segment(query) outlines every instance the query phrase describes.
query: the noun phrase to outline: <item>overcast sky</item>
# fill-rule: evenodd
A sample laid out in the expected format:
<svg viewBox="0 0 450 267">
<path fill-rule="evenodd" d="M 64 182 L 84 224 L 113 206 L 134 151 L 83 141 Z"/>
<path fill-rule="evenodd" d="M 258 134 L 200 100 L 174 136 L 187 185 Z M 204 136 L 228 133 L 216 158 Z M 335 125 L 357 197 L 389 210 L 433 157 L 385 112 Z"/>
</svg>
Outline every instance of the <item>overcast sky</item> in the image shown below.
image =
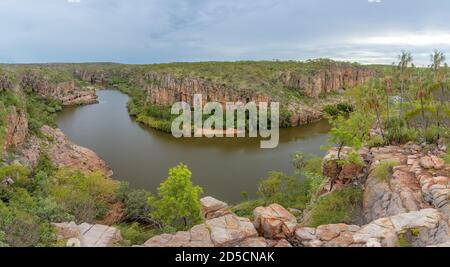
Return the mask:
<svg viewBox="0 0 450 267">
<path fill-rule="evenodd" d="M 366 63 L 392 63 L 401 49 L 413 51 L 416 65 L 428 64 L 430 53 L 437 48 L 450 53 L 450 1 L 446 0 L 37 0 L 0 0 L 0 62 L 17 63 L 52 62 L 90 62 L 151 63 L 183 61 L 232 60 L 260 60 L 285 59 L 300 60 L 322 57 Z"/>
</svg>

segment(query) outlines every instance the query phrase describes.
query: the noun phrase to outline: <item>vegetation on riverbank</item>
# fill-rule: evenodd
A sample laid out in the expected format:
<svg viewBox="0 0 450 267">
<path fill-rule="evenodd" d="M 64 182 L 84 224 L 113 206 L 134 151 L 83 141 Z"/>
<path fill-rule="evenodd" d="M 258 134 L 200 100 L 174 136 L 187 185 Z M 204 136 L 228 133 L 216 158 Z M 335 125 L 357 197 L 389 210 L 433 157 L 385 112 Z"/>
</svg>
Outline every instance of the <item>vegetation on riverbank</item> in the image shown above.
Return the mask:
<svg viewBox="0 0 450 267">
<path fill-rule="evenodd" d="M 124 245 L 140 244 L 151 236 L 159 233 L 186 230 L 201 221 L 199 199 L 203 189 L 191 184 L 191 174 L 187 166 L 180 165 L 170 170 L 168 177 L 160 186 L 156 196 L 144 190 L 131 189 L 125 184 L 108 179 L 101 173 L 88 174 L 64 168 L 56 168 L 44 152 L 35 167 L 24 167 L 6 159 L 0 165 L 0 246 L 54 246 L 59 245 L 50 223 L 65 221 L 86 222 L 94 223 L 103 219 L 113 205 L 118 204 L 124 209 L 114 222 L 121 229 L 125 239 Z M 398 68 L 384 66 L 378 68 L 383 74 L 370 80 L 364 85 L 348 88 L 346 94 L 353 103 L 325 107 L 324 111 L 328 114 L 333 125 L 331 132 L 330 145 L 338 147 L 337 161 L 338 167 L 337 177 L 343 166 L 349 163 L 358 163 L 357 150 L 364 144 L 374 147 L 412 142 L 429 146 L 449 143 L 449 70 L 443 65 L 444 57 L 440 52 L 433 53 L 431 69 L 418 68 L 411 66 L 412 57 L 406 52 L 401 54 Z M 140 121 L 160 130 L 169 131 L 172 117 L 168 109 L 148 104 L 146 92 L 133 84 L 134 71 L 144 72 L 149 71 L 170 72 L 176 76 L 191 76 L 217 83 L 226 83 L 237 88 L 248 88 L 258 90 L 272 90 L 289 97 L 297 97 L 301 101 L 308 100 L 305 96 L 294 93 L 283 85 L 273 87 L 267 81 L 273 78 L 274 73 L 284 70 L 314 72 L 318 66 L 331 62 L 314 61 L 309 63 L 287 62 L 187 63 L 134 67 L 118 65 L 101 65 L 105 68 L 119 70 L 121 75 L 114 76 L 109 82 L 130 96 L 128 107 L 130 114 Z M 315 194 L 323 182 L 321 159 L 295 153 L 292 162 L 297 172 L 291 175 L 273 171 L 257 185 L 258 199 L 244 201 L 231 208 L 237 215 L 251 218 L 255 207 L 276 203 L 286 207 L 299 217 L 306 218 L 304 223 L 311 226 L 334 223 L 352 223 L 357 215 L 362 196 L 361 187 L 350 187 L 319 197 Z M 10 89 L 0 88 L 0 154 L 2 154 L 6 135 L 6 117 L 13 106 L 19 111 L 26 112 L 29 124 L 29 135 L 41 135 L 39 130 L 44 124 L 54 126 L 55 113 L 61 109 L 60 101 L 36 95 L 29 89 L 19 93 Z M 42 70 L 40 74 L 56 81 L 65 81 L 74 77 L 67 73 L 78 65 L 67 65 L 54 72 Z M 377 169 L 375 176 L 385 180 L 396 163 L 386 162 Z M 340 153 L 343 146 L 353 149 L 343 158 Z M 450 158 L 447 154 L 444 158 L 448 163 Z"/>
</svg>

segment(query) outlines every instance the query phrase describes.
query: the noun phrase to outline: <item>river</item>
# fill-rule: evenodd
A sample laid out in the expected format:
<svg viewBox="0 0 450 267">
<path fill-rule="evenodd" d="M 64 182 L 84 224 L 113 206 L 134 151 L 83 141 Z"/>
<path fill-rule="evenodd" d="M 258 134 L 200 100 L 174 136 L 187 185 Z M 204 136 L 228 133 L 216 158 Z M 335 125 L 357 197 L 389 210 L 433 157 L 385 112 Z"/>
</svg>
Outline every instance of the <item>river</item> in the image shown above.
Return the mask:
<svg viewBox="0 0 450 267">
<path fill-rule="evenodd" d="M 290 163 L 291 155 L 298 150 L 308 154 L 323 156 L 324 152 L 320 148 L 326 141 L 330 127 L 327 121 L 323 121 L 300 127 L 280 130 L 280 145 L 274 149 L 260 149 L 260 139 L 254 138 L 186 138 L 176 139 L 169 134 L 157 131 L 137 123 L 129 116 L 126 105 L 128 101 L 128 96 L 118 91 L 112 90 L 98 90 L 99 104 L 66 108 L 58 115 L 57 122 L 58 126 L 73 142 L 93 150 L 105 160 L 114 171 L 113 179 L 128 181 L 133 188 L 142 188 L 155 192 L 159 184 L 167 177 L 168 169 L 175 166 L 181 162 L 185 163 L 193 173 L 192 179 L 195 184 L 203 187 L 205 195 L 210 195 L 233 204 L 242 200 L 241 192 L 246 192 L 253 198 L 257 189 L 257 184 L 260 179 L 266 177 L 269 171 L 282 171 L 289 174 L 294 171 Z"/>
</svg>

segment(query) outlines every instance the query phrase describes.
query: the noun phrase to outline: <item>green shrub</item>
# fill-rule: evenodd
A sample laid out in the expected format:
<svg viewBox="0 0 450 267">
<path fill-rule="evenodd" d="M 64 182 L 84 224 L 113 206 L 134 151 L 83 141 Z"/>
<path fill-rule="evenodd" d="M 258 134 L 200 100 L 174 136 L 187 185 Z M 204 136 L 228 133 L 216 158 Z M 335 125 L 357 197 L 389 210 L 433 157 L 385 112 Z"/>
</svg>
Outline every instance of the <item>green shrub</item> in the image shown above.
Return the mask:
<svg viewBox="0 0 450 267">
<path fill-rule="evenodd" d="M 329 105 L 325 106 L 325 107 L 323 111 L 324 112 L 330 116 L 334 117 L 338 115 L 339 115 L 339 111 L 337 107 L 333 105 Z"/>
<path fill-rule="evenodd" d="M 320 157 L 314 157 L 308 160 L 307 159 L 304 169 L 304 171 L 310 173 L 317 175 L 322 175 L 322 158 Z"/>
<path fill-rule="evenodd" d="M 158 189 L 158 197 L 150 197 L 148 200 L 149 205 L 154 209 L 150 214 L 151 218 L 160 222 L 164 226 L 170 226 L 178 230 L 184 230 L 188 229 L 201 221 L 201 213 L 200 215 L 201 206 L 199 198 L 202 192 L 202 188 L 197 186 L 193 186 L 191 179 L 192 175 L 186 165 L 181 164 L 176 167 L 169 170 L 169 175 L 167 179 L 161 183 Z"/>
<path fill-rule="evenodd" d="M 135 189 L 131 189 L 127 183 L 122 182 L 119 187 L 118 194 L 117 192 L 118 200 L 124 204 L 125 212 L 126 212 L 125 219 L 127 221 L 137 221 L 143 223 L 151 223 L 150 219 L 148 216 L 152 210 L 152 207 L 148 204 L 148 199 L 152 197 L 151 193 L 145 190 L 141 189 L 137 190 Z"/>
<path fill-rule="evenodd" d="M 382 161 L 378 166 L 377 165 L 373 171 L 374 178 L 375 177 L 381 181 L 385 181 L 391 176 L 393 172 L 393 168 L 401 164 L 397 161 Z"/>
<path fill-rule="evenodd" d="M 410 141 L 416 141 L 418 140 L 418 136 L 417 131 L 413 129 L 409 129 L 405 126 L 405 122 L 397 117 L 393 117 L 386 121 L 384 126 L 385 130 L 385 137 L 388 144 L 402 144 L 406 143 Z"/>
<path fill-rule="evenodd" d="M 317 227 L 321 225 L 343 223 L 351 224 L 359 214 L 361 207 L 362 198 L 363 192 L 361 188 L 353 187 L 349 187 L 339 191 L 335 191 L 318 199 L 311 209 L 311 216 L 308 225 L 311 227 Z"/>
<path fill-rule="evenodd" d="M 370 148 L 377 147 L 383 147 L 385 144 L 385 140 L 381 137 L 383 136 L 375 136 L 368 140 L 367 144 Z"/>
<path fill-rule="evenodd" d="M 277 203 L 285 207 L 298 209 L 302 210 L 306 208 L 311 198 L 313 189 L 311 188 L 312 182 L 311 184 L 312 179 L 300 175 L 290 176 L 280 172 L 270 172 L 267 178 L 266 178 L 259 183 L 257 194 L 262 197 L 265 203 Z"/>
<path fill-rule="evenodd" d="M 144 244 L 147 240 L 156 235 L 159 234 L 159 231 L 155 229 L 150 229 L 142 227 L 139 223 L 135 222 L 129 225 L 125 224 L 117 225 L 115 226 L 120 230 L 123 240 L 123 244 L 121 245 L 127 246 L 140 245 Z"/>
<path fill-rule="evenodd" d="M 354 110 L 353 106 L 347 103 L 339 103 L 337 106 L 337 110 L 342 113 L 347 114 L 348 114 L 354 111 Z"/>
<path fill-rule="evenodd" d="M 9 246 L 6 242 L 5 236 L 6 236 L 4 232 L 2 231 L 0 231 L 0 248 L 5 247 L 9 247 Z"/>
<path fill-rule="evenodd" d="M 4 234 L 4 242 L 13 247 L 49 246 L 53 245 L 56 241 L 56 237 L 53 232 L 53 228 L 51 227 L 50 223 L 42 219 L 37 215 L 31 213 L 14 206 L 10 208 L 1 201 L 0 202 L 0 229 Z"/>
<path fill-rule="evenodd" d="M 272 203 L 267 203 L 262 199 L 258 199 L 256 200 L 251 200 L 243 202 L 240 203 L 232 207 L 231 206 L 231 211 L 237 215 L 241 217 L 245 217 L 250 219 L 253 220 L 253 213 L 254 209 L 261 206 L 265 206 L 266 204 L 270 204 Z"/>
<path fill-rule="evenodd" d="M 52 183 L 48 185 L 50 194 L 53 196 L 57 203 L 74 216 L 77 222 L 93 222 L 93 220 L 103 215 L 106 210 L 107 205 L 114 197 L 118 184 L 112 180 L 106 178 L 102 173 L 84 174 L 78 171 L 65 170 L 63 169 L 57 171 L 53 177 Z"/>
</svg>

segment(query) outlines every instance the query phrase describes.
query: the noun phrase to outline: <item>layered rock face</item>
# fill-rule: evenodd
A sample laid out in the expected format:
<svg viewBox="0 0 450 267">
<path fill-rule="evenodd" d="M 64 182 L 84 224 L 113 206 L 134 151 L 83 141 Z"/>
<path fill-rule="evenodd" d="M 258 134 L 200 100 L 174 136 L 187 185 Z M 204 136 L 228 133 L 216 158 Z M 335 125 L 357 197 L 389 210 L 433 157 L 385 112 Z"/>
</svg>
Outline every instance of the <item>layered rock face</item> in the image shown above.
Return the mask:
<svg viewBox="0 0 450 267">
<path fill-rule="evenodd" d="M 79 170 L 83 172 L 90 173 L 99 171 L 103 173 L 108 177 L 112 176 L 112 171 L 104 160 L 99 157 L 96 153 L 89 149 L 77 145 L 71 142 L 64 134 L 61 130 L 52 128 L 48 126 L 44 126 L 40 129 L 42 133 L 47 139 L 40 139 L 34 136 L 24 145 L 18 160 L 23 164 L 29 166 L 35 166 L 40 156 L 44 151 L 47 152 L 51 160 L 56 166 L 75 170 Z"/>
<path fill-rule="evenodd" d="M 2 151 L 7 151 L 10 147 L 22 145 L 25 141 L 28 131 L 28 121 L 27 117 L 25 113 L 21 111 L 17 111 L 16 106 L 11 106 L 9 114 L 6 117 L 6 136 L 4 146 L 4 150 Z"/>
<path fill-rule="evenodd" d="M 323 160 L 323 173 L 327 179 L 318 194 L 319 196 L 330 192 L 330 183 L 335 176 L 334 191 L 342 188 L 349 184 L 357 184 L 364 187 L 364 194 L 363 205 L 365 221 L 369 222 L 380 218 L 392 216 L 397 214 L 429 208 L 437 208 L 446 218 L 450 218 L 449 198 L 450 194 L 450 166 L 446 165 L 440 157 L 444 152 L 438 149 L 432 152 L 424 152 L 421 146 L 410 144 L 402 146 L 391 146 L 371 149 L 363 148 L 359 152 L 363 165 L 353 164 L 346 164 L 337 177 L 336 153 L 335 149 L 330 150 Z M 391 167 L 386 177 L 377 177 L 377 168 L 384 168 L 381 164 L 392 161 L 396 165 Z M 344 147 L 343 158 L 348 149 Z"/>
<path fill-rule="evenodd" d="M 450 192 L 450 166 L 444 164 L 444 161 L 435 155 L 422 152 L 421 147 L 414 145 L 408 145 L 401 147 L 395 147 L 373 148 L 370 154 L 371 160 L 371 164 L 368 177 L 365 186 L 364 199 L 363 203 L 364 207 L 366 220 L 369 221 L 384 217 L 391 216 L 402 212 L 417 211 L 425 208 L 432 207 L 437 209 L 444 214 L 445 218 L 450 218 L 449 200 Z M 399 162 L 398 166 L 393 167 L 391 175 L 385 179 L 381 179 L 374 175 L 374 171 L 378 165 L 387 160 Z"/>
<path fill-rule="evenodd" d="M 76 87 L 74 81 L 68 81 L 56 83 L 50 80 L 45 78 L 38 75 L 31 74 L 27 74 L 22 76 L 20 84 L 22 88 L 30 88 L 32 91 L 41 96 L 61 100 L 63 106 L 79 105 L 84 104 L 90 104 L 97 103 L 97 96 L 94 89 L 82 90 Z"/>
<path fill-rule="evenodd" d="M 392 216 L 376 219 L 363 226 L 340 224 L 323 225 L 316 228 L 305 227 L 297 223 L 296 218 L 283 207 L 277 204 L 273 204 L 267 207 L 259 207 L 254 210 L 255 219 L 252 224 L 248 219 L 238 217 L 232 213 L 212 219 L 207 219 L 204 224 L 194 226 L 191 230 L 172 234 L 164 234 L 151 238 L 142 246 L 149 247 L 289 247 L 293 246 L 314 247 L 393 247 L 404 245 L 417 247 L 434 246 L 447 246 L 450 241 L 450 231 L 448 218 L 436 209 L 431 208 L 397 214 Z"/>
<path fill-rule="evenodd" d="M 287 72 L 281 73 L 279 79 L 288 87 L 297 89 L 307 95 L 307 96 L 317 98 L 320 94 L 334 92 L 352 87 L 356 85 L 362 84 L 375 75 L 375 71 L 361 66 L 356 67 L 328 66 L 329 67 L 316 71 L 311 74 L 307 74 L 291 72 Z"/>
<path fill-rule="evenodd" d="M 0 91 L 5 90 L 9 90 L 13 88 L 14 86 L 14 85 L 9 76 L 5 74 L 0 74 Z"/>
<path fill-rule="evenodd" d="M 89 83 L 103 86 L 108 84 L 109 80 L 109 78 L 107 74 L 103 72 L 98 71 L 94 72 L 86 70 L 80 69 L 76 69 L 74 72 L 75 77 L 83 81 L 89 82 Z"/>
<path fill-rule="evenodd" d="M 253 101 L 257 103 L 264 101 L 265 102 L 270 102 L 269 97 L 260 93 L 251 92 L 247 90 L 236 90 L 223 85 L 216 84 L 205 80 L 187 77 L 178 78 L 170 74 L 161 74 L 154 72 L 150 72 L 145 75 L 144 80 L 150 83 L 144 87 L 147 91 L 149 103 L 165 106 L 170 106 L 174 103 L 183 101 L 193 105 L 194 94 L 202 94 L 204 103 L 207 102 L 217 102 L 225 106 L 226 102 L 241 102 L 245 103 Z"/>
<path fill-rule="evenodd" d="M 450 241 L 450 232 L 448 222 L 440 212 L 435 209 L 424 209 L 419 211 L 398 214 L 390 217 L 381 218 L 363 226 L 339 224 L 318 226 L 318 228 L 298 227 L 295 232 L 295 238 L 299 245 L 309 247 L 394 247 L 398 246 L 401 239 L 406 240 L 410 246 L 420 247 L 444 244 Z"/>
</svg>

